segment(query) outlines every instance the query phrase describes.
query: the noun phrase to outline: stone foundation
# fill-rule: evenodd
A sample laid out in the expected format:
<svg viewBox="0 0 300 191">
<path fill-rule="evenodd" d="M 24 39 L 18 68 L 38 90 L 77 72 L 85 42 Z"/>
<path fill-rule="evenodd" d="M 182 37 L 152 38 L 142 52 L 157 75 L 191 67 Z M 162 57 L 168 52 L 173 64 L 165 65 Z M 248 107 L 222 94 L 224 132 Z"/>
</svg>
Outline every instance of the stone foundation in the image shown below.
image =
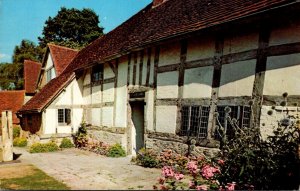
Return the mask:
<svg viewBox="0 0 300 191">
<path fill-rule="evenodd" d="M 114 129 L 118 129 L 117 130 L 113 132 L 113 128 L 109 129 L 110 130 L 103 129 L 105 128 L 92 127 L 88 127 L 87 129 L 87 133 L 89 137 L 96 140 L 101 141 L 110 145 L 112 145 L 118 143 L 122 145 L 125 150 L 127 149 L 127 143 L 126 136 L 123 130 L 119 130 L 118 128 L 114 128 Z"/>
<path fill-rule="evenodd" d="M 188 153 L 189 146 L 187 143 L 186 138 L 184 138 L 171 134 L 164 134 L 164 136 L 160 133 L 152 133 L 147 135 L 146 136 L 146 140 L 145 142 L 146 148 L 152 149 L 156 151 L 156 152 L 160 152 L 164 150 L 165 149 L 170 149 L 174 151 L 174 152 L 178 154 L 185 155 Z M 193 147 L 192 145 L 190 148 L 191 154 L 196 155 L 204 154 L 206 156 L 210 158 L 215 156 L 218 155 L 219 151 L 218 147 L 211 148 L 200 146 L 199 147 L 199 143 L 196 143 L 198 144 Z M 212 143 L 206 140 L 202 142 L 204 144 L 212 146 Z"/>
</svg>

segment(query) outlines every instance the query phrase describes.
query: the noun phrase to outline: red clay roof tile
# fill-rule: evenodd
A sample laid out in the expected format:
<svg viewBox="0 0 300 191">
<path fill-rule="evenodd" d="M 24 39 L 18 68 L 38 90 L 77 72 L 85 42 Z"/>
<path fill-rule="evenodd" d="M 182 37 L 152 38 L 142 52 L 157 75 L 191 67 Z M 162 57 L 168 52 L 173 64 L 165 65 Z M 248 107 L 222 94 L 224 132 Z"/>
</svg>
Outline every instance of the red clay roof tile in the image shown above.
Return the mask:
<svg viewBox="0 0 300 191">
<path fill-rule="evenodd" d="M 237 19 L 286 4 L 296 1 L 294 0 L 234 0 L 230 1 L 226 0 L 170 0 L 152 9 L 152 3 L 150 4 L 135 15 L 112 31 L 96 40 L 80 51 L 66 68 L 61 75 L 47 84 L 44 88 L 22 107 L 21 112 L 32 110 L 41 111 L 70 80 L 74 75 L 74 70 L 85 67 L 91 63 L 100 62 L 111 57 L 126 53 L 127 51 L 169 38 L 192 32 L 201 30 L 206 28 Z"/>
<path fill-rule="evenodd" d="M 37 84 L 37 81 L 40 74 L 41 68 L 41 63 L 40 63 L 33 61 L 29 60 L 25 60 L 24 63 L 24 84 L 25 92 L 28 93 L 35 93 L 36 88 Z"/>
<path fill-rule="evenodd" d="M 62 72 L 68 65 L 77 54 L 79 52 L 76 50 L 65 47 L 52 44 L 48 44 L 49 49 L 51 53 L 56 72 L 56 75 L 59 76 Z"/>
<path fill-rule="evenodd" d="M 2 111 L 7 110 L 11 110 L 13 113 L 13 122 L 14 124 L 18 124 L 19 123 L 19 119 L 17 117 L 15 113 L 21 108 L 24 102 L 25 91 L 24 90 L 20 90 L 18 91 L 0 91 L 0 111 L 2 114 Z"/>
</svg>

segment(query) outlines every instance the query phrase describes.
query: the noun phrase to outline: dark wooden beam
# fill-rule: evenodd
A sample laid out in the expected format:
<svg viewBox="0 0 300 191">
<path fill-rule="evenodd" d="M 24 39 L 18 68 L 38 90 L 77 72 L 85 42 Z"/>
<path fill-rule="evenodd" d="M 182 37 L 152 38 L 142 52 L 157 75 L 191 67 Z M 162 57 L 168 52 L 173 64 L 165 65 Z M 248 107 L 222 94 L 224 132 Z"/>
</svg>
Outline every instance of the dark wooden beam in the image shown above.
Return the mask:
<svg viewBox="0 0 300 191">
<path fill-rule="evenodd" d="M 128 54 L 128 65 L 127 78 L 127 86 L 129 86 L 130 82 L 130 72 L 131 66 L 130 68 L 131 60 L 131 54 Z"/>
<path fill-rule="evenodd" d="M 150 73 L 151 59 L 151 48 L 148 48 L 147 51 L 147 69 L 146 80 L 146 84 L 144 85 L 149 86 Z"/>
<path fill-rule="evenodd" d="M 136 74 L 137 60 L 137 52 L 134 52 L 134 61 L 133 65 L 134 63 L 133 68 L 133 75 L 132 84 L 135 85 L 136 83 Z"/>
<path fill-rule="evenodd" d="M 143 73 L 142 75 L 143 71 L 143 65 L 144 53 L 144 49 L 140 51 L 140 57 L 139 72 L 139 84 L 141 87 L 142 83 L 142 79 Z"/>
</svg>

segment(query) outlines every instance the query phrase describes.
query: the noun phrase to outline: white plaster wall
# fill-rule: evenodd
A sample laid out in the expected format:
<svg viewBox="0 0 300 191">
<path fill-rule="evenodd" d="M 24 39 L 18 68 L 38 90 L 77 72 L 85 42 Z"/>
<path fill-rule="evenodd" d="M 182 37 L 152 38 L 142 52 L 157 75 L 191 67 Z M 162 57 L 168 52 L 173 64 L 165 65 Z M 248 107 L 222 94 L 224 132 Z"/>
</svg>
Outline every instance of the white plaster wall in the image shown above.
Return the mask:
<svg viewBox="0 0 300 191">
<path fill-rule="evenodd" d="M 227 54 L 241 52 L 258 48 L 258 44 L 259 38 L 258 32 L 250 32 L 252 33 L 235 34 L 231 34 L 231 36 L 225 38 L 224 41 L 224 45 L 223 54 L 225 55 Z"/>
<path fill-rule="evenodd" d="M 57 125 L 57 133 L 70 134 L 72 133 L 72 126 L 67 126 L 69 125 L 63 126 L 59 125 L 58 127 Z"/>
<path fill-rule="evenodd" d="M 197 37 L 190 38 L 188 41 L 187 56 L 186 60 L 189 61 L 201 59 L 209 58 L 214 56 L 215 50 L 215 40 L 213 37 L 205 36 L 195 36 Z"/>
<path fill-rule="evenodd" d="M 250 60 L 246 61 L 242 61 L 224 65 L 222 67 L 221 78 L 219 92 L 219 97 L 238 96 L 251 96 L 252 94 L 255 75 L 256 60 Z"/>
<path fill-rule="evenodd" d="M 86 72 L 86 75 L 84 76 L 83 85 L 87 85 L 91 83 L 91 73 L 90 75 L 91 70 L 88 69 Z"/>
<path fill-rule="evenodd" d="M 45 124 L 43 124 L 43 128 L 44 132 L 42 133 L 47 134 L 54 134 L 56 132 L 57 122 L 57 109 L 46 109 L 46 112 L 43 112 L 44 117 L 45 116 L 44 120 L 45 118 Z"/>
<path fill-rule="evenodd" d="M 145 107 L 145 115 L 144 113 L 145 119 L 145 125 L 147 129 L 148 130 L 152 131 L 154 130 L 153 125 L 153 115 L 154 99 L 154 93 L 153 89 L 150 89 L 150 90 L 146 92 L 145 97 L 146 104 Z"/>
<path fill-rule="evenodd" d="M 132 84 L 133 80 L 133 74 L 134 60 L 134 56 L 132 53 L 130 63 L 129 78 L 129 85 L 132 85 L 133 83 Z"/>
<path fill-rule="evenodd" d="M 72 96 L 71 92 L 72 94 L 71 88 L 72 90 L 72 86 L 70 83 L 61 93 L 57 98 L 56 100 L 55 98 L 55 103 L 56 101 L 55 105 L 59 106 L 60 105 L 72 105 L 71 94 Z"/>
<path fill-rule="evenodd" d="M 162 46 L 161 45 L 160 51 L 159 62 L 159 66 L 169 65 L 172 64 L 176 64 L 180 62 L 180 43 L 178 42 L 171 42 L 173 43 L 166 44 Z"/>
<path fill-rule="evenodd" d="M 73 131 L 76 132 L 77 132 L 80 125 L 83 121 L 83 109 L 81 108 L 73 108 L 71 113 L 72 115 L 72 121 Z"/>
<path fill-rule="evenodd" d="M 83 89 L 82 85 L 83 83 L 83 79 L 81 78 L 80 77 L 77 81 L 75 78 L 71 84 L 73 91 L 72 90 L 73 94 L 73 104 L 80 105 L 85 103 L 84 101 L 82 89 Z"/>
<path fill-rule="evenodd" d="M 176 128 L 177 107 L 178 106 L 156 106 L 156 131 L 159 132 L 167 133 L 171 133 L 175 134 Z"/>
<path fill-rule="evenodd" d="M 268 58 L 267 63 L 265 76 L 264 89 L 263 94 L 266 95 L 281 95 L 285 92 L 286 92 L 290 95 L 300 95 L 300 85 L 299 81 L 300 77 L 300 54 L 290 54 L 292 55 L 287 55 L 270 57 Z"/>
<path fill-rule="evenodd" d="M 171 72 L 159 73 L 157 76 L 157 97 L 158 99 L 167 98 L 177 98 L 178 96 L 178 71 L 173 71 L 175 72 Z"/>
<path fill-rule="evenodd" d="M 271 32 L 269 43 L 270 46 L 285 44 L 291 43 L 300 42 L 300 19 L 299 21 L 287 24 L 286 27 L 282 27 L 273 29 Z"/>
<path fill-rule="evenodd" d="M 189 69 L 185 70 L 184 81 L 183 94 L 183 98 L 204 98 L 211 97 L 212 86 L 213 72 L 213 66 L 207 66 L 209 67 L 204 67 Z"/>
<path fill-rule="evenodd" d="M 91 111 L 92 115 L 91 116 L 91 121 L 92 125 L 99 126 L 101 126 L 101 108 L 92 108 Z"/>
<path fill-rule="evenodd" d="M 147 62 L 148 60 L 147 49 L 145 49 L 144 54 L 143 62 L 142 75 L 142 85 L 145 85 L 146 84 L 147 70 Z"/>
<path fill-rule="evenodd" d="M 49 52 L 48 57 L 46 63 L 45 70 L 46 72 L 49 68 L 53 67 L 53 62 L 51 54 Z"/>
<path fill-rule="evenodd" d="M 109 64 L 105 63 L 104 66 L 103 73 L 104 71 L 103 75 L 104 79 L 106 79 L 111 78 L 115 76 L 112 69 L 110 68 Z"/>
<path fill-rule="evenodd" d="M 118 80 L 117 84 L 118 84 L 116 91 L 117 96 L 116 97 L 116 109 L 115 126 L 118 127 L 127 127 L 127 73 L 128 67 L 127 69 L 128 63 L 127 65 L 127 60 L 123 59 L 120 59 L 120 63 L 118 67 Z"/>
<path fill-rule="evenodd" d="M 90 87 L 84 87 L 83 90 L 83 99 L 85 104 L 91 104 L 91 100 Z"/>
<path fill-rule="evenodd" d="M 149 84 L 153 84 L 154 80 L 154 49 L 152 49 L 151 56 L 150 69 Z"/>
<path fill-rule="evenodd" d="M 102 110 L 102 126 L 112 127 L 113 125 L 113 107 L 103 107 Z"/>
<path fill-rule="evenodd" d="M 113 102 L 114 100 L 114 83 L 110 83 L 106 84 L 103 84 L 103 102 Z"/>
<path fill-rule="evenodd" d="M 140 52 L 138 52 L 137 57 L 136 72 L 136 76 L 135 85 L 139 85 L 139 75 L 140 71 L 139 73 L 140 67 L 140 60 L 141 56 Z"/>
<path fill-rule="evenodd" d="M 99 85 L 97 86 L 90 87 L 92 88 L 91 100 L 92 104 L 102 103 L 101 102 L 101 96 L 102 98 L 101 90 L 101 86 Z"/>
</svg>

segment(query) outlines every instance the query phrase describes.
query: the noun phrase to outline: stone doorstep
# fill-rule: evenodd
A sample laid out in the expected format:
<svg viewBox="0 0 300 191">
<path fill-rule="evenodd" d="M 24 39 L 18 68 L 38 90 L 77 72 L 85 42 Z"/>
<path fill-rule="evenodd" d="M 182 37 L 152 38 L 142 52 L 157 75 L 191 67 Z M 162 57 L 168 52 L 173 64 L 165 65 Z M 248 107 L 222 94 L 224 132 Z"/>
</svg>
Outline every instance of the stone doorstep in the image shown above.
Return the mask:
<svg viewBox="0 0 300 191">
<path fill-rule="evenodd" d="M 21 160 L 14 160 L 10 161 L 0 162 L 0 165 L 6 165 L 10 164 L 21 163 Z"/>
</svg>

